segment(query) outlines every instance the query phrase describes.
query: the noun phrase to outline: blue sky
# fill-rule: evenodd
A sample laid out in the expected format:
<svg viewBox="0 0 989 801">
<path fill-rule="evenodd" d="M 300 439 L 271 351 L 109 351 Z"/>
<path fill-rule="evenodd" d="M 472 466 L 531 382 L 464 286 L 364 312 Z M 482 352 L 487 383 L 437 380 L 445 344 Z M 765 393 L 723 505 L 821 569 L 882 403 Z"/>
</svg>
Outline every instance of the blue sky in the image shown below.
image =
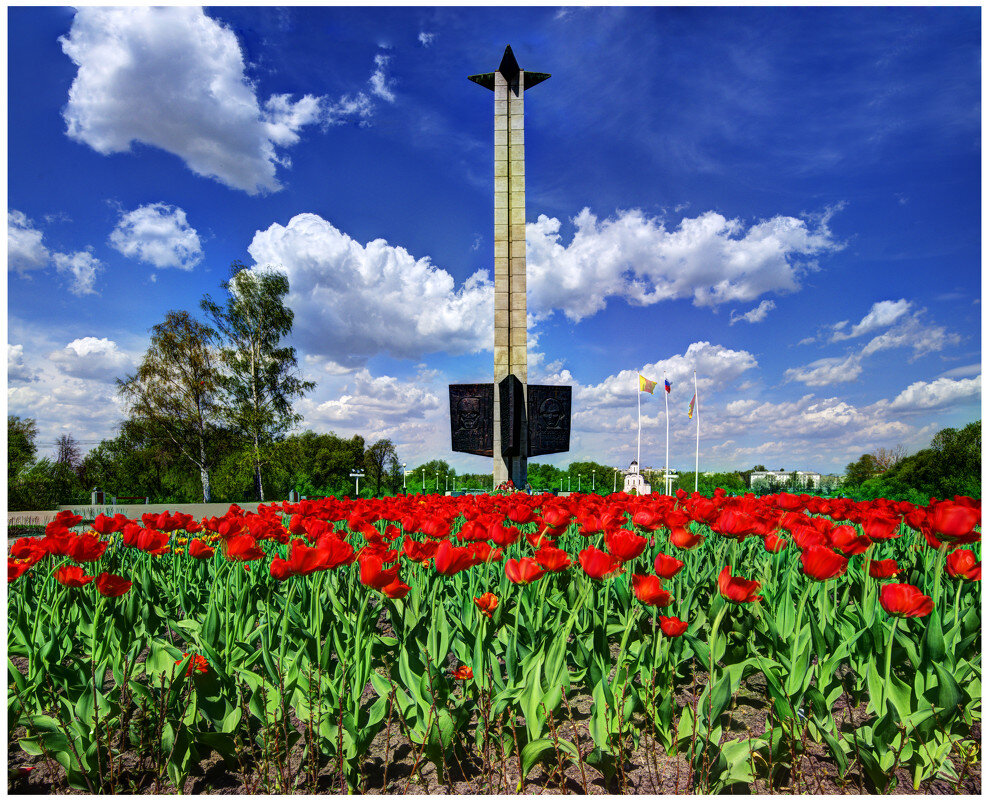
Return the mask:
<svg viewBox="0 0 989 801">
<path fill-rule="evenodd" d="M 147 347 L 148 331 L 171 309 L 197 310 L 204 293 L 217 294 L 233 260 L 287 271 L 302 371 L 319 386 L 298 408 L 310 429 L 393 439 L 404 462 L 443 457 L 460 470 L 487 472 L 491 461 L 449 451 L 448 383 L 489 380 L 492 370 L 492 95 L 465 76 L 495 70 L 508 43 L 523 68 L 553 74 L 526 96 L 529 381 L 574 386 L 572 450 L 552 462 L 589 458 L 623 467 L 635 455 L 637 374 L 670 382 L 671 465 L 692 470 L 695 423 L 687 419 L 694 369 L 700 386 L 701 469 L 766 467 L 832 472 L 876 447 L 924 448 L 937 430 L 981 417 L 980 8 L 146 8 L 8 8 L 8 413 L 37 419 L 42 453 L 64 432 L 90 447 L 114 432 L 124 413 L 113 380 L 133 370 Z M 665 451 L 664 398 L 642 395 L 642 462 L 660 467 Z"/>
</svg>

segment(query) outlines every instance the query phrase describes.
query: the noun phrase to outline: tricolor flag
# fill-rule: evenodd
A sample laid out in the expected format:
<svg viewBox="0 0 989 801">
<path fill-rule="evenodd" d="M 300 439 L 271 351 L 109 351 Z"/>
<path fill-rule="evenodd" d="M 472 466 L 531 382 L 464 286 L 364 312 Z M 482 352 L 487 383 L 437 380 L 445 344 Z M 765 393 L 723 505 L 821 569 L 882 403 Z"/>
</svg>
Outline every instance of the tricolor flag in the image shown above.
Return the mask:
<svg viewBox="0 0 989 801">
<path fill-rule="evenodd" d="M 690 402 L 688 410 L 688 419 L 692 419 L 692 417 L 694 410 L 696 398 L 696 392 Z"/>
<path fill-rule="evenodd" d="M 639 381 L 639 390 L 652 394 L 657 384 L 657 382 L 647 379 L 640 374 L 638 375 Z"/>
<path fill-rule="evenodd" d="M 666 392 L 669 393 L 671 392 L 671 385 L 669 381 L 668 380 L 664 380 L 665 388 Z"/>
</svg>

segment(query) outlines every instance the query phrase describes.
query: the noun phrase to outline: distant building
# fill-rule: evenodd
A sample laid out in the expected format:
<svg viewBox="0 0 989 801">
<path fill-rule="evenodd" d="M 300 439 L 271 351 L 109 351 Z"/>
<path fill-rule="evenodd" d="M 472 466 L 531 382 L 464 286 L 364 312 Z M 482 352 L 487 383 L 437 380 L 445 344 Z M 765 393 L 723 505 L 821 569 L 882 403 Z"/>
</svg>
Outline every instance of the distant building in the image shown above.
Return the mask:
<svg viewBox="0 0 989 801">
<path fill-rule="evenodd" d="M 760 486 L 777 486 L 782 488 L 790 485 L 795 474 L 797 487 L 805 489 L 820 489 L 822 478 L 820 473 L 808 471 L 790 471 L 780 470 L 778 471 L 753 471 L 750 475 L 750 488 L 754 489 Z"/>
<path fill-rule="evenodd" d="M 625 473 L 623 491 L 627 493 L 634 489 L 637 495 L 651 494 L 651 485 L 645 481 L 645 479 L 639 471 L 639 466 L 636 460 L 632 460 L 629 468 Z"/>
</svg>

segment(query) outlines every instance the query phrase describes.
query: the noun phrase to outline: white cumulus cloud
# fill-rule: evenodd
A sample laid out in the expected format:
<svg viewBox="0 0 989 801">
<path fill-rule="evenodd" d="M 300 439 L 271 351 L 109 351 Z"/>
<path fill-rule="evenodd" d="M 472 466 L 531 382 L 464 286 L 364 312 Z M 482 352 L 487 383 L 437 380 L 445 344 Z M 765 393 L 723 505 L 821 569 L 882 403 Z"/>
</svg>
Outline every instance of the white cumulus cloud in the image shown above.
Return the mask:
<svg viewBox="0 0 989 801">
<path fill-rule="evenodd" d="M 389 56 L 383 54 L 379 54 L 374 57 L 375 69 L 369 80 L 373 94 L 389 102 L 395 102 L 395 96 L 389 84 L 388 77 L 386 73 L 386 69 L 390 60 Z"/>
<path fill-rule="evenodd" d="M 944 407 L 959 401 L 975 399 L 981 395 L 981 375 L 973 378 L 954 380 L 942 377 L 929 382 L 925 381 L 915 382 L 902 391 L 889 405 L 890 410 L 902 411 L 925 410 Z"/>
<path fill-rule="evenodd" d="M 623 211 L 602 222 L 585 207 L 573 220 L 576 230 L 569 245 L 561 244 L 560 220 L 543 215 L 526 226 L 529 297 L 535 310 L 544 314 L 559 308 L 574 322 L 602 310 L 609 297 L 619 297 L 634 305 L 648 305 L 678 298 L 692 298 L 695 306 L 714 306 L 733 301 L 750 301 L 766 293 L 796 291 L 804 274 L 817 268 L 813 257 L 840 249 L 827 226 L 827 214 L 813 228 L 800 219 L 780 215 L 747 227 L 738 219 L 728 219 L 713 211 L 683 220 L 676 229 L 668 230 L 661 219 L 650 217 L 638 210 Z"/>
<path fill-rule="evenodd" d="M 106 338 L 98 338 L 89 336 L 72 340 L 62 349 L 51 352 L 48 356 L 49 361 L 56 366 L 66 375 L 76 378 L 112 383 L 117 378 L 124 378 L 126 373 L 134 368 L 134 362 L 131 356 L 121 351 L 116 343 Z"/>
<path fill-rule="evenodd" d="M 44 268 L 49 264 L 50 253 L 43 243 L 43 233 L 34 227 L 34 223 L 22 212 L 15 210 L 8 210 L 8 271 L 13 270 L 22 275 L 29 271 Z"/>
<path fill-rule="evenodd" d="M 185 211 L 179 208 L 160 203 L 151 203 L 122 214 L 109 239 L 110 244 L 123 255 L 152 265 L 159 269 L 173 267 L 190 271 L 202 260 L 203 254 L 197 231 L 188 224 Z"/>
<path fill-rule="evenodd" d="M 737 316 L 733 310 L 730 316 L 730 326 L 740 321 L 755 323 L 763 321 L 771 310 L 777 306 L 774 301 L 768 299 L 762 301 L 758 306 L 745 313 Z"/>
<path fill-rule="evenodd" d="M 428 47 L 432 44 L 436 37 L 436 33 L 423 32 L 418 33 L 418 40 L 420 44 L 424 47 Z"/>
<path fill-rule="evenodd" d="M 797 381 L 810 386 L 824 386 L 853 381 L 859 377 L 862 372 L 861 357 L 855 353 L 845 357 L 835 357 L 823 358 L 802 366 L 786 369 L 784 376 L 785 381 Z"/>
<path fill-rule="evenodd" d="M 306 352 L 325 356 L 344 366 L 361 365 L 373 354 L 386 353 L 399 358 L 418 358 L 427 353 L 441 351 L 457 355 L 490 348 L 493 340 L 493 287 L 485 271 L 478 271 L 458 287 L 450 273 L 432 264 L 428 257 L 415 258 L 404 249 L 378 239 L 362 245 L 316 214 L 307 213 L 294 216 L 287 225 L 274 224 L 256 233 L 248 251 L 257 266 L 272 266 L 286 273 L 291 286 L 287 302 L 296 314 L 294 330 Z"/>
<path fill-rule="evenodd" d="M 863 319 L 846 333 L 842 330 L 847 324 L 847 320 L 834 325 L 835 331 L 830 341 L 834 342 L 849 339 L 889 326 L 908 313 L 912 304 L 904 298 L 895 301 L 887 300 L 874 303 Z"/>
<path fill-rule="evenodd" d="M 70 292 L 78 296 L 90 294 L 98 294 L 95 289 L 95 282 L 98 274 L 103 268 L 101 263 L 88 249 L 68 254 L 64 253 L 55 253 L 52 258 L 58 271 L 63 274 L 71 277 Z"/>
<path fill-rule="evenodd" d="M 294 143 L 298 128 L 315 120 L 311 97 L 292 104 L 283 96 L 274 96 L 262 111 L 252 83 L 246 76 L 243 54 L 234 33 L 195 7 L 78 7 L 70 32 L 59 40 L 63 50 L 78 67 L 63 114 L 69 136 L 105 155 L 129 151 L 134 141 L 154 146 L 179 156 L 193 172 L 252 194 L 280 189 L 275 166 L 281 162 L 274 148 Z"/>
<path fill-rule="evenodd" d="M 7 362 L 7 372 L 8 382 L 29 382 L 37 380 L 36 374 L 24 361 L 24 350 L 22 344 L 12 345 L 8 343 L 7 348 L 8 361 Z"/>
</svg>

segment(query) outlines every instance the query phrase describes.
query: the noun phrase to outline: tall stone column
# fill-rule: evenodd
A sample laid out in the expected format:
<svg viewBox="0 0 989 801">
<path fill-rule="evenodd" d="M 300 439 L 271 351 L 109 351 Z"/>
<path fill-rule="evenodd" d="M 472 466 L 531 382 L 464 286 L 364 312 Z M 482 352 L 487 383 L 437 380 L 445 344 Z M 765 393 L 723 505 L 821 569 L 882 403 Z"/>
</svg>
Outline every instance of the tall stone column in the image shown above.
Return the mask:
<svg viewBox="0 0 989 801">
<path fill-rule="evenodd" d="M 494 91 L 494 344 L 493 473 L 495 487 L 510 478 L 517 487 L 524 487 L 527 481 L 527 438 L 526 403 L 520 404 L 520 441 L 511 453 L 504 453 L 502 438 L 502 412 L 498 385 L 507 376 L 515 376 L 522 385 L 522 398 L 526 397 L 527 367 L 524 115 L 524 91 L 551 76 L 543 73 L 527 73 L 520 69 L 509 46 L 496 73 L 469 76 L 471 80 Z"/>
</svg>

